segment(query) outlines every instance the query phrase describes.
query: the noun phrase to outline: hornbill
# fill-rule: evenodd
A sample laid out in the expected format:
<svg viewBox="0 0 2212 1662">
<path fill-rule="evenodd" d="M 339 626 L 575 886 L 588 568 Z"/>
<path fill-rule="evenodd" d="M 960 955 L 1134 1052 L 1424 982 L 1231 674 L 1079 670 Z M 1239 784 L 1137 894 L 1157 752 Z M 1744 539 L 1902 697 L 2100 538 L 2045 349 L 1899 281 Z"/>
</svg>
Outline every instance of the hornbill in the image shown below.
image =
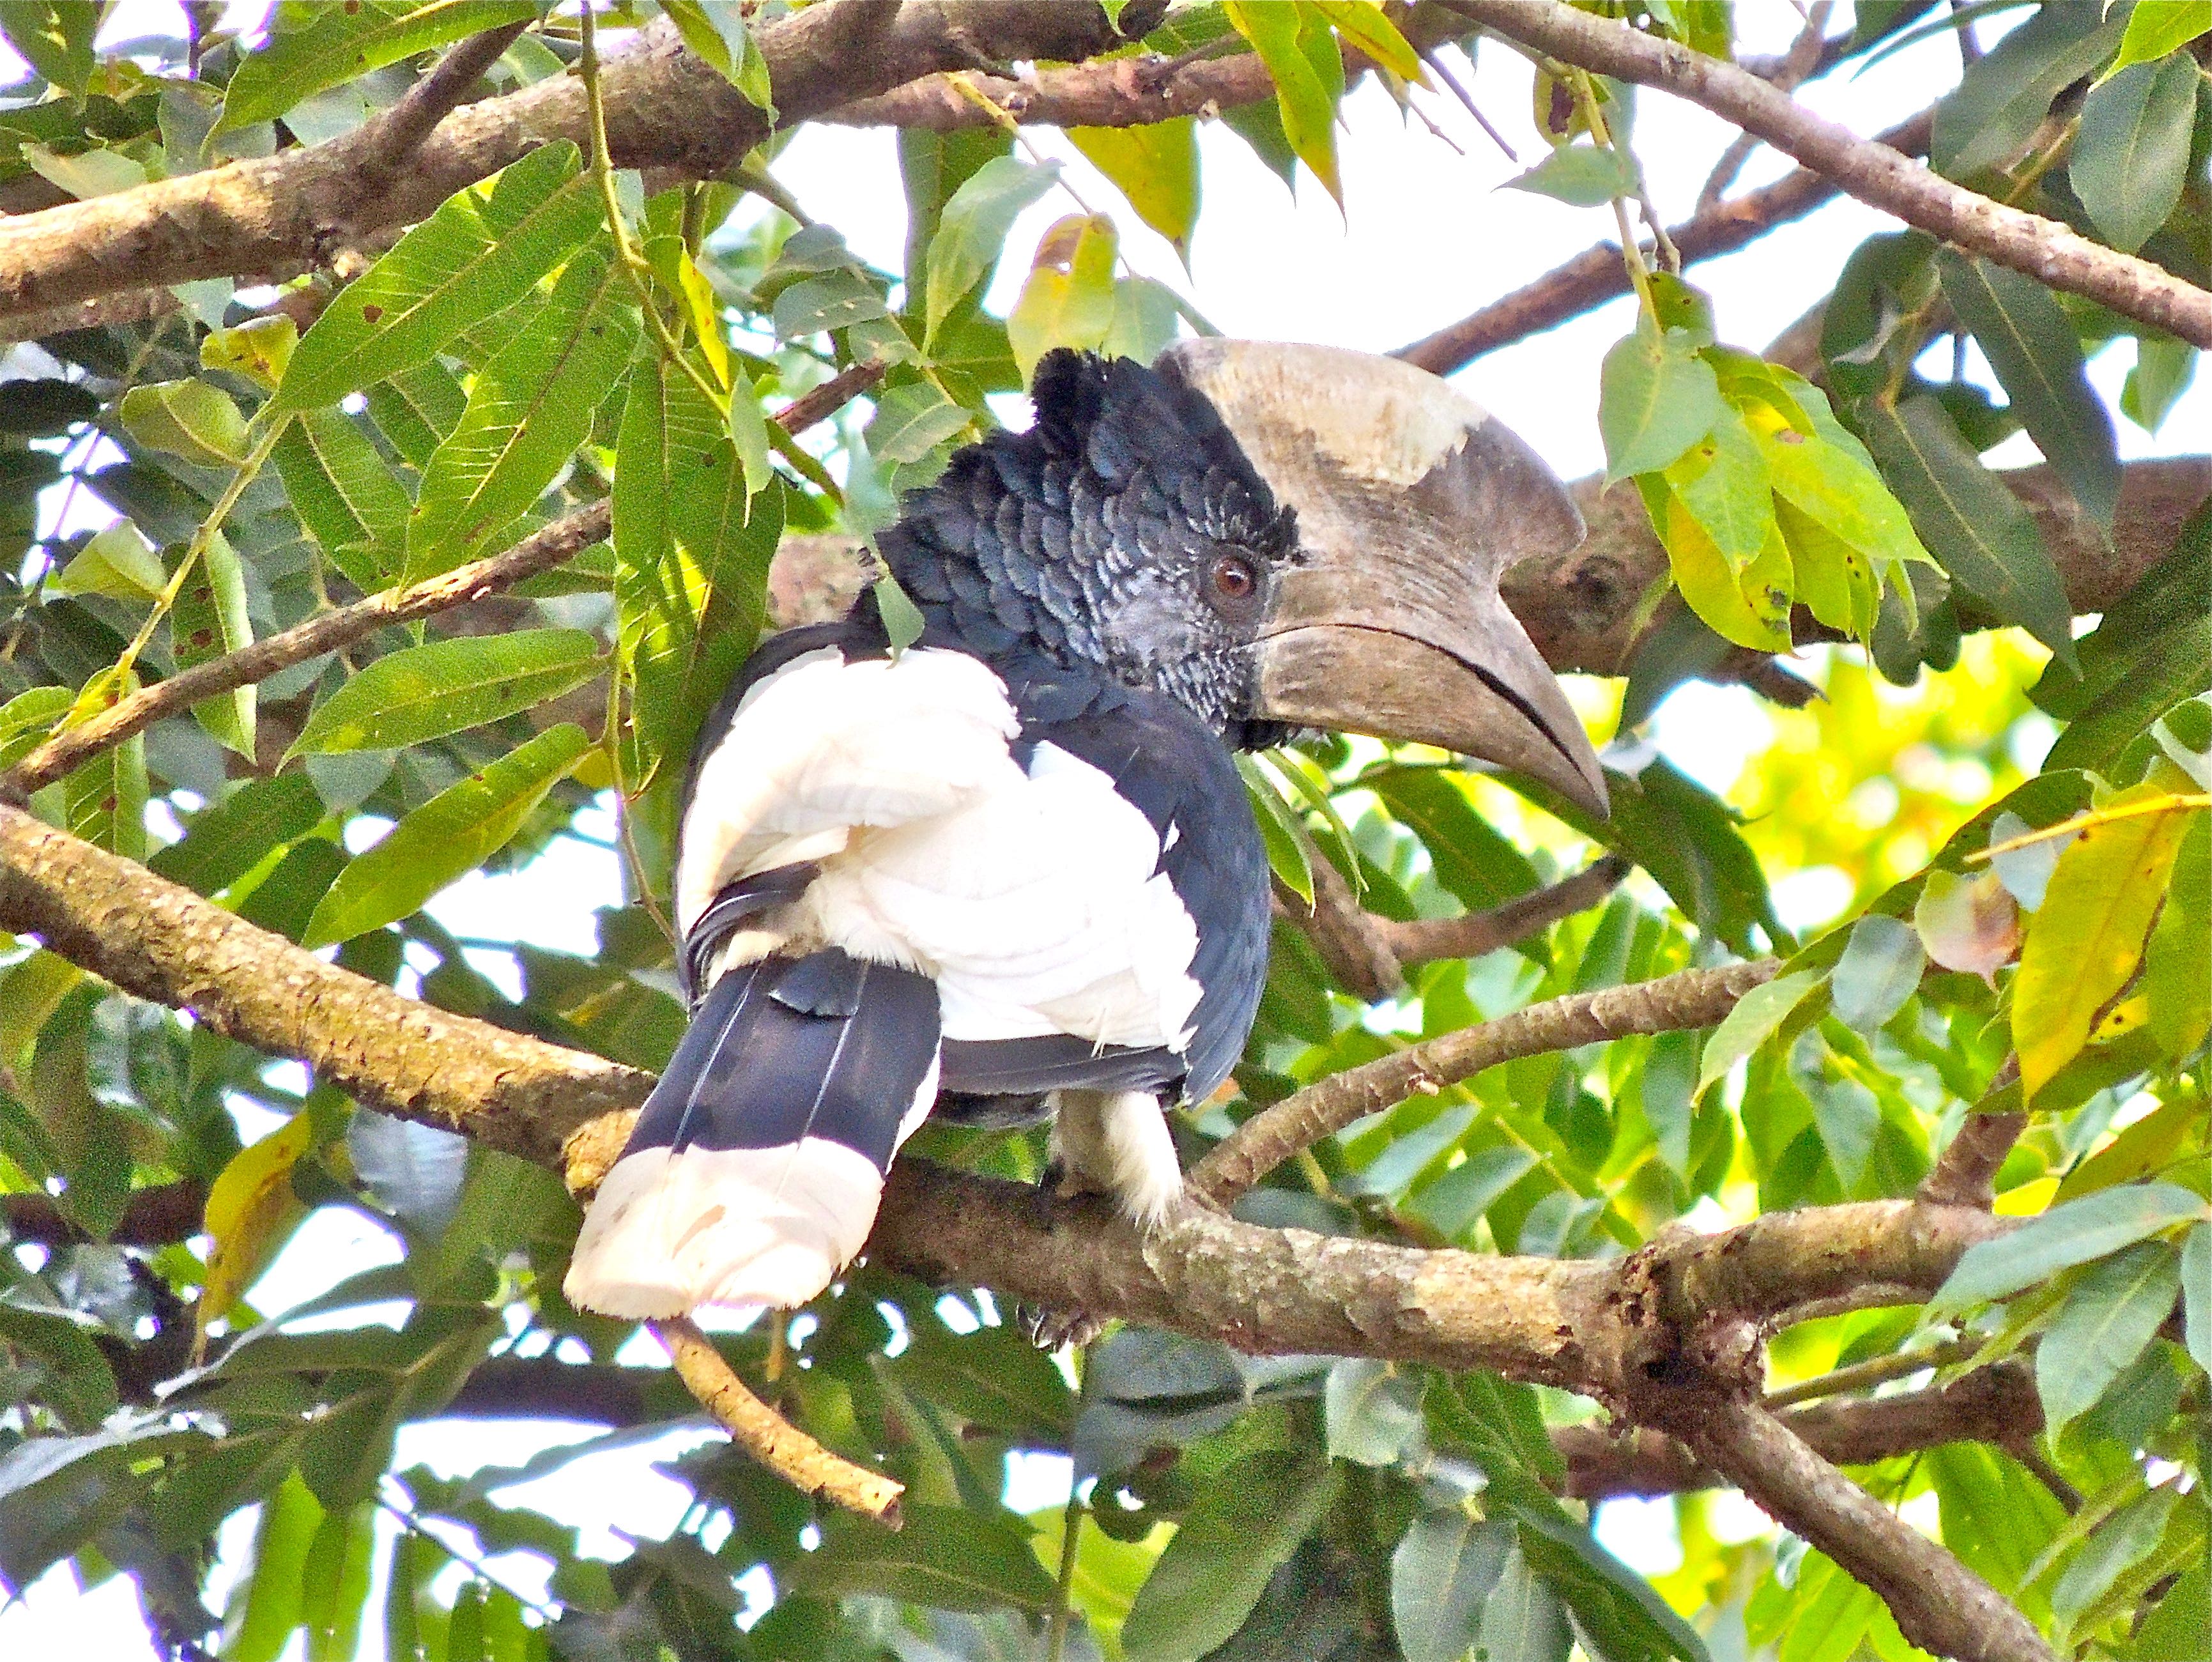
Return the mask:
<svg viewBox="0 0 2212 1662">
<path fill-rule="evenodd" d="M 1602 815 L 1603 773 L 1558 684 L 1497 593 L 1506 564 L 1579 539 L 1576 508 L 1532 450 L 1440 380 L 1398 362 L 1325 347 L 1202 340 L 1172 346 L 1154 366 L 1056 350 L 1036 368 L 1034 426 L 967 446 L 879 539 L 886 564 L 924 619 L 918 642 L 894 652 L 872 596 L 845 622 L 786 631 L 753 654 L 702 730 L 686 783 L 673 897 L 691 1025 L 591 1206 L 565 1284 L 576 1305 L 623 1318 L 672 1317 L 703 1305 L 797 1306 L 822 1291 L 865 1242 L 894 1150 L 933 1111 L 970 1124 L 1019 1124 L 1056 1111 L 1053 1153 L 1072 1179 L 1109 1191 L 1140 1226 L 1160 1222 L 1182 1191 L 1164 1105 L 1203 1101 L 1228 1079 L 1263 989 L 1269 933 L 1268 863 L 1232 756 L 1317 726 L 1434 744 L 1520 770 Z"/>
</svg>

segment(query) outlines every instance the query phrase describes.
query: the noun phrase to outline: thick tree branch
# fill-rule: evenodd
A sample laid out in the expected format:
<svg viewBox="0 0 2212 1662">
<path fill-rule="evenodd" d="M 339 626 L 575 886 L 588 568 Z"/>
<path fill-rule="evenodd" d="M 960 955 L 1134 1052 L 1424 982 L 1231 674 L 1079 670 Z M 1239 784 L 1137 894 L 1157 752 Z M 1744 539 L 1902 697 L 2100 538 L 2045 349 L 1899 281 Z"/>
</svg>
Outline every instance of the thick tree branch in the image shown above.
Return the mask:
<svg viewBox="0 0 2212 1662">
<path fill-rule="evenodd" d="M 1021 77 L 976 73 L 961 76 L 1000 108 L 1025 125 L 1129 127 L 1184 116 L 1204 116 L 1275 96 L 1275 86 L 1256 54 L 1241 54 L 1191 62 L 1151 56 L 1038 70 Z M 841 125 L 885 125 L 944 131 L 990 124 L 994 118 L 980 103 L 959 91 L 951 75 L 936 75 L 827 111 L 820 119 Z"/>
<path fill-rule="evenodd" d="M 1987 1208 L 1995 1204 L 1995 1178 L 2027 1123 L 2025 1112 L 1970 1112 L 1917 1190 L 1920 1198 L 1935 1204 L 1974 1206 Z M 2018 1056 L 2008 1056 L 1990 1083 L 1991 1094 L 2019 1081 Z"/>
<path fill-rule="evenodd" d="M 1188 1174 L 1188 1189 L 1206 1202 L 1224 1207 L 1283 1160 L 1346 1125 L 1403 1100 L 1415 1091 L 1457 1082 L 1508 1060 L 1596 1043 L 1632 1033 L 1650 1033 L 1705 1026 L 1720 1020 L 1747 990 L 1771 977 L 1778 965 L 1772 959 L 1712 969 L 1684 971 L 1656 980 L 1555 999 L 1474 1027 L 1443 1035 L 1322 1080 L 1251 1117 L 1208 1154 Z"/>
<path fill-rule="evenodd" d="M 2056 222 L 2008 206 L 1951 183 L 1878 142 L 1864 140 L 1816 115 L 1766 82 L 1735 66 L 1551 0 L 1443 0 L 1450 9 L 1528 46 L 1570 64 L 1667 91 L 1705 107 L 1832 179 L 1852 196 L 1922 229 L 2057 289 L 2099 301 L 2121 314 L 2161 328 L 2201 347 L 2212 348 L 2212 295 L 2150 263 L 2094 243 Z"/>
<path fill-rule="evenodd" d="M 360 174 L 374 130 L 0 221 L 0 318 L 196 278 L 298 268 L 322 259 L 333 242 L 419 220 L 447 197 L 552 139 L 587 142 L 583 89 L 573 76 L 553 76 L 516 93 L 467 105 L 445 117 L 381 190 Z M 1006 5 L 994 0 L 829 0 L 762 27 L 757 34 L 783 125 L 792 125 L 935 72 L 988 62 L 1083 59 L 1119 40 L 1094 4 Z M 713 69 L 684 51 L 673 27 L 659 19 L 605 65 L 611 152 L 618 167 L 665 168 L 690 179 L 716 176 L 769 136 L 765 115 Z"/>
<path fill-rule="evenodd" d="M 1449 374 L 1486 353 L 1556 326 L 1632 290 L 1619 244 L 1606 240 L 1595 245 L 1532 282 L 1394 354 L 1437 374 Z M 1781 224 L 1802 217 L 1840 194 L 1838 186 L 1821 172 L 1802 167 L 1769 185 L 1700 211 L 1668 232 L 1686 265 L 1745 247 Z M 1933 112 L 1923 112 L 1882 135 L 1881 141 L 1905 155 L 1924 155 L 1933 123 Z"/>
<path fill-rule="evenodd" d="M 1942 1546 L 1925 1537 L 1818 1454 L 1792 1427 L 1753 1403 L 1698 1390 L 1676 1391 L 1662 1422 L 1700 1461 L 1738 1486 L 1776 1520 L 1797 1533 L 1884 1599 L 1907 1639 L 1924 1649 L 1966 1662 L 2054 1662 L 2054 1653 L 2021 1612 Z"/>
<path fill-rule="evenodd" d="M 26 794 L 65 775 L 88 758 L 143 731 L 155 721 L 239 687 L 257 684 L 285 668 L 323 654 L 392 625 L 419 619 L 500 591 L 564 563 L 609 534 L 610 506 L 603 500 L 568 514 L 501 554 L 473 562 L 422 581 L 381 592 L 348 606 L 325 612 L 219 659 L 210 660 L 132 693 L 106 709 L 46 740 L 0 780 L 0 794 Z"/>
</svg>

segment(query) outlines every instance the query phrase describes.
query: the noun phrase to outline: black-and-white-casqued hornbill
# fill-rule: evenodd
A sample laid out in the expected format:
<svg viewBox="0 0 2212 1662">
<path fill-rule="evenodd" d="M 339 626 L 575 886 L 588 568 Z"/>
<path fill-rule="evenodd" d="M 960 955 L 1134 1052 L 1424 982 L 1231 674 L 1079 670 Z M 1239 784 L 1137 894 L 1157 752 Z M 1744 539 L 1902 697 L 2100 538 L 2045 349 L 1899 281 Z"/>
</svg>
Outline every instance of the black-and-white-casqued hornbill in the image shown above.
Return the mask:
<svg viewBox="0 0 2212 1662">
<path fill-rule="evenodd" d="M 1581 522 L 1558 482 L 1523 443 L 1440 380 L 1398 362 L 1334 349 L 1206 340 L 1178 344 L 1153 367 L 1060 350 L 1037 367 L 1033 427 L 968 446 L 880 539 L 887 565 L 926 620 L 918 644 L 895 654 L 870 600 L 848 622 L 788 630 L 756 651 L 703 730 L 689 777 L 674 886 L 681 972 L 693 1021 L 589 1210 L 565 1285 L 576 1305 L 623 1318 L 671 1317 L 702 1306 L 799 1306 L 820 1293 L 864 1245 L 894 1150 L 933 1111 L 974 1123 L 1017 1124 L 1054 1110 L 1057 1160 L 1148 1227 L 1176 1204 L 1182 1177 L 1163 1108 L 1211 1096 L 1238 1060 L 1263 988 L 1269 934 L 1268 865 L 1232 755 L 1318 726 L 1435 744 L 1522 770 L 1602 814 L 1603 774 L 1558 684 L 1497 593 L 1499 573 L 1519 557 L 1571 546 Z"/>
</svg>

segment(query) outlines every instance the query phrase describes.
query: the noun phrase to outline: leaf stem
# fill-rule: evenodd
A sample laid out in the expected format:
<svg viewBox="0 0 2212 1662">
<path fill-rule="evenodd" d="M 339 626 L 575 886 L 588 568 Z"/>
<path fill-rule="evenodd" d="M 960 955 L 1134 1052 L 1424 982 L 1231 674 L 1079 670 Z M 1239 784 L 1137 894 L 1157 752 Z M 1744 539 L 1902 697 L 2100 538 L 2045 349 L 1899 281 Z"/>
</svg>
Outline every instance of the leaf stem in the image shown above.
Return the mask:
<svg viewBox="0 0 2212 1662">
<path fill-rule="evenodd" d="M 171 611 L 188 577 L 246 490 L 258 475 L 291 419 L 288 414 L 276 421 L 240 464 L 238 469 L 188 543 L 178 567 L 155 600 L 148 617 L 109 673 L 126 679 L 163 618 Z"/>
<path fill-rule="evenodd" d="M 1626 197 L 1616 192 L 1611 203 L 1620 235 L 1622 259 L 1643 311 L 1656 320 L 1656 308 L 1651 289 L 1649 269 L 1628 216 Z M 1589 71 L 1578 68 L 1568 68 L 1567 76 L 1594 142 L 1620 157 L 1627 155 L 1611 136 Z"/>
</svg>

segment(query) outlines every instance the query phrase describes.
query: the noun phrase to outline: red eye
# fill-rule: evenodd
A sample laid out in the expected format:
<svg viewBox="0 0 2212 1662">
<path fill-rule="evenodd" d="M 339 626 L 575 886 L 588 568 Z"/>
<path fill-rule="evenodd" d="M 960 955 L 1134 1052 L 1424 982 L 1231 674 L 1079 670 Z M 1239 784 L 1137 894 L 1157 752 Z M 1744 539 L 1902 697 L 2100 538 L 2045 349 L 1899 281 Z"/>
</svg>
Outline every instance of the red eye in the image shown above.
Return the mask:
<svg viewBox="0 0 2212 1662">
<path fill-rule="evenodd" d="M 1245 559 L 1234 556 L 1222 556 L 1213 563 L 1209 575 L 1215 594 L 1235 601 L 1248 599 L 1255 594 L 1258 584 L 1257 575 L 1252 565 Z"/>
</svg>

